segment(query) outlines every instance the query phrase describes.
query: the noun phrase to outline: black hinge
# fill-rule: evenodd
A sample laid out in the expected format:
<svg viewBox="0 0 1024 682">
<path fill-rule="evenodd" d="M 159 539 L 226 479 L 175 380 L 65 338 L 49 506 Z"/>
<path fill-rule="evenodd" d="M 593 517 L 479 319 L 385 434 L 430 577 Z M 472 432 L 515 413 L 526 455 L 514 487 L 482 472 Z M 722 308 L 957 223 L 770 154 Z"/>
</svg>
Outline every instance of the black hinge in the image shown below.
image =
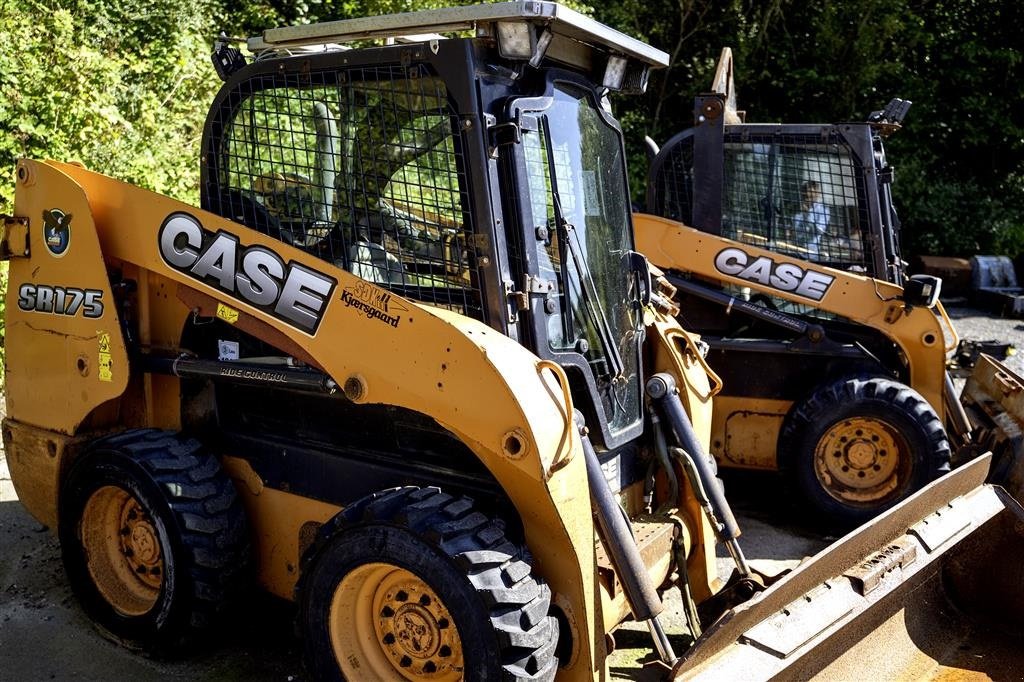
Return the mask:
<svg viewBox="0 0 1024 682">
<path fill-rule="evenodd" d="M 492 154 L 496 151 L 498 147 L 509 144 L 519 144 L 522 140 L 522 132 L 518 122 L 514 121 L 500 124 L 496 124 L 488 129 L 489 145 Z"/>
<path fill-rule="evenodd" d="M 538 122 L 536 116 L 526 115 L 517 110 L 514 120 L 498 124 L 493 124 L 488 127 L 488 140 L 491 156 L 495 157 L 498 147 L 509 144 L 521 144 L 523 131 L 538 131 Z"/>
<path fill-rule="evenodd" d="M 523 312 L 529 309 L 529 300 L 531 295 L 542 296 L 548 301 L 551 294 L 557 293 L 557 283 L 552 280 L 547 280 L 529 275 L 525 277 L 523 290 L 517 290 L 511 280 L 505 280 L 506 293 L 512 306 L 512 313 Z M 544 311 L 550 314 L 554 309 L 549 310 L 546 303 Z"/>
<path fill-rule="evenodd" d="M 885 166 L 878 171 L 878 180 L 880 184 L 892 184 L 894 177 L 894 170 L 892 166 Z"/>
<path fill-rule="evenodd" d="M 229 39 L 222 31 L 215 44 L 212 59 L 216 72 L 222 81 L 227 81 L 230 77 L 233 74 L 246 66 L 246 59 L 240 49 L 232 47 L 228 43 Z"/>
</svg>

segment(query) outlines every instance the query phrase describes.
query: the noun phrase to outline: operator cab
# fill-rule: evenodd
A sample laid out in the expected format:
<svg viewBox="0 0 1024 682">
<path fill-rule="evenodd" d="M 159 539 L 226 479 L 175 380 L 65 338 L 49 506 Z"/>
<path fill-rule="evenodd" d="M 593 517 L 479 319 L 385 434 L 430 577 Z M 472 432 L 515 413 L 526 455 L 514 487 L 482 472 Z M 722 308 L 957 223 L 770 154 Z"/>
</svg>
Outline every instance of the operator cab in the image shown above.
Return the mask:
<svg viewBox="0 0 1024 682">
<path fill-rule="evenodd" d="M 650 169 L 647 200 L 648 210 L 707 232 L 825 266 L 850 271 L 903 286 L 907 275 L 900 253 L 899 222 L 891 197 L 893 171 L 886 161 L 883 138 L 898 130 L 911 103 L 896 98 L 883 111 L 873 112 L 868 121 L 832 124 L 750 124 L 724 115 L 712 117 L 705 112 L 720 110 L 720 94 L 700 95 L 694 104 L 698 125 L 676 135 L 661 148 Z"/>
<path fill-rule="evenodd" d="M 555 3 L 531 2 L 463 7 L 269 30 L 247 42 L 251 60 L 222 41 L 213 60 L 225 83 L 207 119 L 203 140 L 202 207 L 311 253 L 394 294 L 478 319 L 565 368 L 598 445 L 611 449 L 633 440 L 643 430 L 640 357 L 647 262 L 634 251 L 622 133 L 607 104 L 609 92 L 643 92 L 651 68 L 667 65 L 667 55 Z"/>
</svg>

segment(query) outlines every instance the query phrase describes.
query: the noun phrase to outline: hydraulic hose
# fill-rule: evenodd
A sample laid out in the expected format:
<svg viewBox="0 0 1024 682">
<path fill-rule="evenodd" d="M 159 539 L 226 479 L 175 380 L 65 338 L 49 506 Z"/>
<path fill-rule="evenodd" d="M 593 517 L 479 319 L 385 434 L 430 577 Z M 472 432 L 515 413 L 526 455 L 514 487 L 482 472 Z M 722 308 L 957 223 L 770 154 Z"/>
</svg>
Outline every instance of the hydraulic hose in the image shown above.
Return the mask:
<svg viewBox="0 0 1024 682">
<path fill-rule="evenodd" d="M 693 468 L 707 502 L 705 510 L 711 520 L 718 539 L 725 544 L 742 575 L 750 575 L 751 571 L 736 540 L 741 533 L 711 460 L 701 445 L 680 399 L 674 378 L 665 372 L 651 376 L 646 385 L 647 394 L 663 414 Z"/>
<path fill-rule="evenodd" d="M 587 434 L 582 415 L 577 411 L 575 418 L 582 442 L 592 503 L 601 537 L 634 617 L 638 620 L 647 622 L 659 655 L 669 666 L 675 662 L 676 656 L 657 618 L 664 608 L 634 539 L 630 525 L 614 497 L 601 468 L 600 462 Z"/>
</svg>

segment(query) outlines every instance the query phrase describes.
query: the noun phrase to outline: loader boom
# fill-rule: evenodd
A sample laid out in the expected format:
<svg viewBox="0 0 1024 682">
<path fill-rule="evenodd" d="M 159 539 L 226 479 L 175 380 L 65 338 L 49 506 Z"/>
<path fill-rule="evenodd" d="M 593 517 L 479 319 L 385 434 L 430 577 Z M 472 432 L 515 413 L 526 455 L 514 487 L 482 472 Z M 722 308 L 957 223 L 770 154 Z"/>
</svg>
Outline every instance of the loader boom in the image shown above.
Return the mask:
<svg viewBox="0 0 1024 682">
<path fill-rule="evenodd" d="M 957 344 L 958 338 L 940 302 L 934 310 L 910 305 L 904 300 L 902 287 L 856 273 L 830 268 L 704 232 L 671 220 L 647 214 L 633 214 L 638 248 L 657 266 L 670 271 L 690 273 L 706 281 L 725 283 L 814 308 L 878 330 L 897 345 L 906 358 L 909 380 L 941 416 L 945 414 L 943 399 L 945 388 L 945 356 Z"/>
</svg>

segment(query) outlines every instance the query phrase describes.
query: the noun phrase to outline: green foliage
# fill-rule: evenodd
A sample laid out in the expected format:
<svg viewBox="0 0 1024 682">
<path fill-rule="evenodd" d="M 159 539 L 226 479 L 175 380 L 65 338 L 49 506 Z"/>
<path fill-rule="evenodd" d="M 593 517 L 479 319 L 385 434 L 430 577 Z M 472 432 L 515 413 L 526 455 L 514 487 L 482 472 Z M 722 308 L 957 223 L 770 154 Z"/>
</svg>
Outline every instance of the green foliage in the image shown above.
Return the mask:
<svg viewBox="0 0 1024 682">
<path fill-rule="evenodd" d="M 186 6 L 174 0 L 118 0 L 102 3 L 68 0 L 6 0 L 0 19 L 0 42 L 20 48 L 0 50 L 0 155 L 0 166 L 11 174 L 17 157 L 50 158 L 81 161 L 88 167 L 150 189 L 191 201 L 197 201 L 199 144 L 206 108 L 217 85 L 208 62 L 211 6 L 202 2 Z M 13 181 L 0 183 L 0 210 L 9 210 L 13 192 Z"/>
<path fill-rule="evenodd" d="M 733 47 L 739 103 L 751 122 L 811 122 L 861 120 L 897 95 L 915 102 L 904 128 L 889 144 L 889 160 L 899 171 L 894 191 L 904 228 L 904 242 L 909 252 L 967 255 L 981 251 L 995 251 L 1015 256 L 1024 252 L 1024 57 L 1019 40 L 1024 31 L 1024 4 L 1003 0 L 860 0 L 802 3 L 786 0 L 619 0 L 596 7 L 595 17 L 670 52 L 672 66 L 654 73 L 646 96 L 618 99 L 615 105 L 628 140 L 633 196 L 642 198 L 647 172 L 641 141 L 646 133 L 661 143 L 692 124 L 693 96 L 708 89 L 721 47 Z"/>
</svg>

